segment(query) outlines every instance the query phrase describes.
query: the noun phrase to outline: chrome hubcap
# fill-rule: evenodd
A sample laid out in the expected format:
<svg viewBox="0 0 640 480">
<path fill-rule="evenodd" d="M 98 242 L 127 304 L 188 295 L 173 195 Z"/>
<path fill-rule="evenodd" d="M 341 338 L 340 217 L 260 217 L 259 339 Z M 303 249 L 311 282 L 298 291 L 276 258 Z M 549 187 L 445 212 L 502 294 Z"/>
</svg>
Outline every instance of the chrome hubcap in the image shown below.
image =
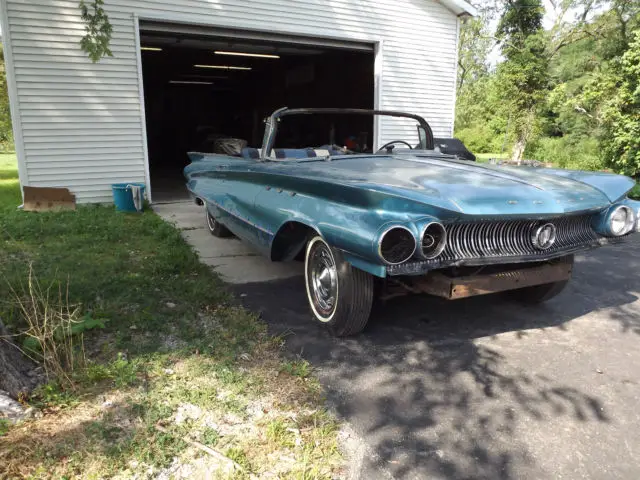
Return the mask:
<svg viewBox="0 0 640 480">
<path fill-rule="evenodd" d="M 207 219 L 207 223 L 210 230 L 214 230 L 216 225 L 216 221 L 211 214 L 207 211 L 207 215 L 206 213 Z"/>
<path fill-rule="evenodd" d="M 310 289 L 317 308 L 323 315 L 330 315 L 334 308 L 337 295 L 337 270 L 333 258 L 326 245 L 318 243 L 311 253 L 311 257 L 309 260 L 309 275 Z"/>
</svg>

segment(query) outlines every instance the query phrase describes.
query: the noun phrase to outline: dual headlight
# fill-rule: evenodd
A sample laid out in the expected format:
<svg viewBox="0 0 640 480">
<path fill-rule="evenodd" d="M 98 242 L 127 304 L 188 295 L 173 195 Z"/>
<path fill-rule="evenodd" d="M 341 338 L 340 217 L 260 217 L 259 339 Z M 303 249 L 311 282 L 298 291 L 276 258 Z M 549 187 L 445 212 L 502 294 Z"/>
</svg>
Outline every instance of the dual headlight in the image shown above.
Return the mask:
<svg viewBox="0 0 640 480">
<path fill-rule="evenodd" d="M 430 222 L 423 227 L 420 233 L 419 244 L 414 235 L 409 229 L 403 226 L 395 226 L 388 229 L 381 234 L 378 246 L 378 254 L 388 265 L 396 265 L 404 262 L 410 259 L 418 249 L 419 256 L 425 259 L 431 259 L 435 258 L 442 253 L 446 245 L 447 237 L 446 231 L 443 225 L 437 222 Z"/>
<path fill-rule="evenodd" d="M 625 235 L 634 230 L 639 228 L 638 219 L 636 213 L 630 207 L 623 205 L 613 208 L 608 217 L 607 225 L 610 235 L 617 237 Z"/>
</svg>

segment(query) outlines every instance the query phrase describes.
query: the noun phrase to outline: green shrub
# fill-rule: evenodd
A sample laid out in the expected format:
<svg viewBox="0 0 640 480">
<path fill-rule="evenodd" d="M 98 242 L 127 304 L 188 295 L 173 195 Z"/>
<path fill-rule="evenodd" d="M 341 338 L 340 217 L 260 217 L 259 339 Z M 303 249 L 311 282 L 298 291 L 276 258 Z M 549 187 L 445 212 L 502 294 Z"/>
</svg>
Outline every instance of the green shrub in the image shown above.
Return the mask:
<svg viewBox="0 0 640 480">
<path fill-rule="evenodd" d="M 456 129 L 454 136 L 462 141 L 469 150 L 475 154 L 482 153 L 489 153 L 500 152 L 504 149 L 505 152 L 509 153 L 514 140 L 507 135 L 506 142 L 504 133 L 497 132 L 495 127 L 499 127 L 499 125 L 493 125 L 490 123 L 483 123 L 466 128 Z"/>
<path fill-rule="evenodd" d="M 488 153 L 492 151 L 491 144 L 492 135 L 487 127 L 482 125 L 478 125 L 473 127 L 461 129 L 455 132 L 455 137 L 461 140 L 470 151 L 474 153 Z"/>
<path fill-rule="evenodd" d="M 577 138 L 567 136 L 563 137 L 547 137 L 538 139 L 536 142 L 531 144 L 527 150 L 526 157 L 545 162 L 552 163 L 557 167 L 564 168 L 582 170 L 601 170 L 603 167 L 603 163 L 599 155 L 597 140 L 594 138 L 581 137 Z"/>
</svg>

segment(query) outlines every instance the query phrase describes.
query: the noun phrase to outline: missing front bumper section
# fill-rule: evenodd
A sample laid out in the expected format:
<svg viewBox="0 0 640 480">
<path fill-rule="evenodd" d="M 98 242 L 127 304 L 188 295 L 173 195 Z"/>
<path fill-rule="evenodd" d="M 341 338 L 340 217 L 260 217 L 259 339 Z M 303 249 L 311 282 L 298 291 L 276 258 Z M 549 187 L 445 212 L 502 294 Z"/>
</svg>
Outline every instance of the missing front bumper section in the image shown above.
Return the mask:
<svg viewBox="0 0 640 480">
<path fill-rule="evenodd" d="M 491 273 L 452 277 L 440 271 L 433 271 L 423 276 L 409 278 L 410 283 L 401 282 L 405 288 L 415 293 L 424 293 L 441 297 L 452 300 L 493 293 L 568 280 L 571 278 L 573 262 L 561 262 Z"/>
</svg>

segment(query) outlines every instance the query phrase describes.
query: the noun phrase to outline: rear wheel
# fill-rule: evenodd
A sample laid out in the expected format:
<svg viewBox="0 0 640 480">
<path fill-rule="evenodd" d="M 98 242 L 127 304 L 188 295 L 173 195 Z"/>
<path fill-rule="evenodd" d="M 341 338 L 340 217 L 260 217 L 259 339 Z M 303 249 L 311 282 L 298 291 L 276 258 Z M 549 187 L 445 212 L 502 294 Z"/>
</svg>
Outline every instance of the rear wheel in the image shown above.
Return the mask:
<svg viewBox="0 0 640 480">
<path fill-rule="evenodd" d="M 364 329 L 369 319 L 374 295 L 374 286 L 373 277 L 369 274 L 352 266 L 342 258 L 342 253 L 332 248 L 319 236 L 315 236 L 309 242 L 306 249 L 305 264 L 305 280 L 307 297 L 312 314 L 316 320 L 326 325 L 332 334 L 336 336 L 345 336 L 357 334 Z"/>
<path fill-rule="evenodd" d="M 522 303 L 529 304 L 537 304 L 542 303 L 553 298 L 562 292 L 569 282 L 569 279 L 561 281 L 527 287 L 520 289 L 512 290 L 507 292 L 510 297 Z M 566 263 L 572 265 L 574 261 L 573 255 L 571 255 L 557 260 L 558 263 Z"/>
<path fill-rule="evenodd" d="M 216 220 L 211 214 L 205 205 L 206 219 L 207 227 L 212 235 L 217 237 L 222 238 L 230 237 L 232 234 L 227 228 Z"/>
</svg>

